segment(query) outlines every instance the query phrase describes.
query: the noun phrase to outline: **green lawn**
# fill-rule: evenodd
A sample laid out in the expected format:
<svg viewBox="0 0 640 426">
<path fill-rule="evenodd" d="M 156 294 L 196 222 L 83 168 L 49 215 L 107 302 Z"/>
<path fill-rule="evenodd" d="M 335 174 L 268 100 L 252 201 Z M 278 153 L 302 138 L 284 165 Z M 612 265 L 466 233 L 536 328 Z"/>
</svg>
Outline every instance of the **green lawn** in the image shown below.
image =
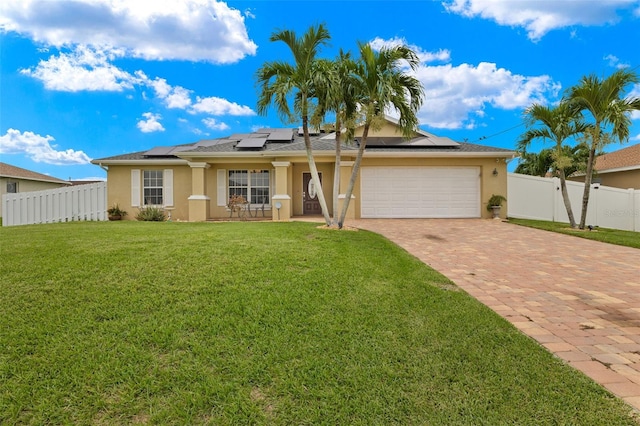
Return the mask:
<svg viewBox="0 0 640 426">
<path fill-rule="evenodd" d="M 613 244 L 636 248 L 640 248 L 640 232 L 627 231 L 604 228 L 596 228 L 592 231 L 588 230 L 573 229 L 566 223 L 533 220 L 509 218 L 509 222 L 524 226 L 556 232 Z"/>
<path fill-rule="evenodd" d="M 206 223 L 78 222 L 62 224 L 0 228 L 0 424 L 126 424 L 413 425 L 636 425 L 629 408 L 591 380 L 567 366 L 442 276 L 374 233 L 326 230 L 309 223 Z"/>
</svg>

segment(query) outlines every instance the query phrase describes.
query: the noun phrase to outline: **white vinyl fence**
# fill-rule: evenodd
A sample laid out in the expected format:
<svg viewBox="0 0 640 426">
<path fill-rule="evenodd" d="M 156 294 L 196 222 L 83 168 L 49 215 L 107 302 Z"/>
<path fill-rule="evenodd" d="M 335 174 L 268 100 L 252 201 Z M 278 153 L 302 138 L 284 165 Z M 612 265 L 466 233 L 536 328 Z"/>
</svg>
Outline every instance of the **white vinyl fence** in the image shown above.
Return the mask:
<svg viewBox="0 0 640 426">
<path fill-rule="evenodd" d="M 107 182 L 95 183 L 47 190 L 12 194 L 6 194 L 2 196 L 2 226 L 8 226 L 75 221 L 102 221 L 107 220 Z"/>
<path fill-rule="evenodd" d="M 569 223 L 568 217 L 561 193 L 559 178 L 545 178 L 519 174 L 508 173 L 508 217 Z M 592 184 L 586 220 L 586 224 L 606 228 L 635 231 L 640 231 L 640 190 L 615 188 Z M 581 218 L 582 198 L 585 183 L 567 181 L 567 188 L 575 220 L 578 224 Z"/>
</svg>

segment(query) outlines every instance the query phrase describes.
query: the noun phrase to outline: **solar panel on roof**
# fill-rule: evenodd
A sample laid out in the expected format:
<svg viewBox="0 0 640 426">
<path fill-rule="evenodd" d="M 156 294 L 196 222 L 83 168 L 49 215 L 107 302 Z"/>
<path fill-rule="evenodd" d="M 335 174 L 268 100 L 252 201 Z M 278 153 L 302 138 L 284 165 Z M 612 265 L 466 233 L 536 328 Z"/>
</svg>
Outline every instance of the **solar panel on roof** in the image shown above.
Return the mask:
<svg viewBox="0 0 640 426">
<path fill-rule="evenodd" d="M 412 140 L 409 144 L 412 146 L 429 146 L 448 147 L 452 147 L 459 146 L 459 143 L 447 138 L 437 137 L 424 137 Z"/>
<path fill-rule="evenodd" d="M 257 133 L 262 133 L 264 134 L 276 132 L 281 132 L 287 131 L 291 132 L 293 130 L 290 128 L 259 128 L 259 129 L 254 132 Z"/>
<path fill-rule="evenodd" d="M 155 147 L 145 152 L 144 155 L 151 156 L 163 156 L 168 155 L 172 151 L 174 147 L 172 146 L 162 146 L 158 147 Z"/>
<path fill-rule="evenodd" d="M 266 144 L 267 140 L 265 137 L 261 138 L 257 138 L 253 137 L 255 138 L 245 138 L 241 140 L 240 141 L 236 146 L 236 148 L 261 148 Z"/>
<path fill-rule="evenodd" d="M 173 148 L 170 153 L 173 154 L 179 152 L 187 151 L 190 150 L 194 149 L 195 146 L 193 145 L 184 145 L 186 146 L 181 146 L 173 147 Z"/>
<path fill-rule="evenodd" d="M 275 131 L 270 133 L 266 140 L 269 142 L 291 142 L 293 139 L 293 134 L 291 130 L 278 130 L 280 131 Z"/>
<path fill-rule="evenodd" d="M 259 133 L 255 132 L 257 133 L 240 133 L 234 134 L 228 137 L 228 139 L 234 139 L 239 140 L 253 138 L 264 138 L 268 136 L 268 134 L 263 133 Z"/>
<path fill-rule="evenodd" d="M 202 140 L 198 142 L 193 146 L 198 147 L 207 147 L 217 145 L 221 143 L 228 142 L 230 141 L 226 139 L 211 139 L 209 140 Z"/>
</svg>

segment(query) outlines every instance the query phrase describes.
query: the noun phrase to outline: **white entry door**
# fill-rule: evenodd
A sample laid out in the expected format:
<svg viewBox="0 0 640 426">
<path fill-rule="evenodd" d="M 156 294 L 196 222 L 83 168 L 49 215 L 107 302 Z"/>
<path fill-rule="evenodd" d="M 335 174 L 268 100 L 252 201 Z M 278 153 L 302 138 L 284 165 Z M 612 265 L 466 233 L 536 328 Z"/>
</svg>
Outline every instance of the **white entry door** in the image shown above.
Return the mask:
<svg viewBox="0 0 640 426">
<path fill-rule="evenodd" d="M 363 167 L 361 171 L 361 218 L 481 218 L 480 185 L 480 167 L 395 167 Z"/>
</svg>

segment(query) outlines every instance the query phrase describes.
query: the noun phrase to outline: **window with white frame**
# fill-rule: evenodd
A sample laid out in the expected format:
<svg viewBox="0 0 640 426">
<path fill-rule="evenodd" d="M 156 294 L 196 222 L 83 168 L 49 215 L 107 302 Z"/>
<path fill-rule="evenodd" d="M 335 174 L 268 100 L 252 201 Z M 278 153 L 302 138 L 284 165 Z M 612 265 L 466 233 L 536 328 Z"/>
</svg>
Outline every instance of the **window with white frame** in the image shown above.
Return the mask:
<svg viewBox="0 0 640 426">
<path fill-rule="evenodd" d="M 143 170 L 143 201 L 144 205 L 163 205 L 163 170 Z"/>
<path fill-rule="evenodd" d="M 173 169 L 155 170 L 149 170 L 131 169 L 131 206 L 135 207 L 148 206 L 152 205 L 165 207 L 174 205 L 173 192 Z"/>
<path fill-rule="evenodd" d="M 270 174 L 269 170 L 228 170 L 228 197 L 230 198 L 235 195 L 243 197 L 252 204 L 269 204 L 270 198 Z"/>
</svg>

